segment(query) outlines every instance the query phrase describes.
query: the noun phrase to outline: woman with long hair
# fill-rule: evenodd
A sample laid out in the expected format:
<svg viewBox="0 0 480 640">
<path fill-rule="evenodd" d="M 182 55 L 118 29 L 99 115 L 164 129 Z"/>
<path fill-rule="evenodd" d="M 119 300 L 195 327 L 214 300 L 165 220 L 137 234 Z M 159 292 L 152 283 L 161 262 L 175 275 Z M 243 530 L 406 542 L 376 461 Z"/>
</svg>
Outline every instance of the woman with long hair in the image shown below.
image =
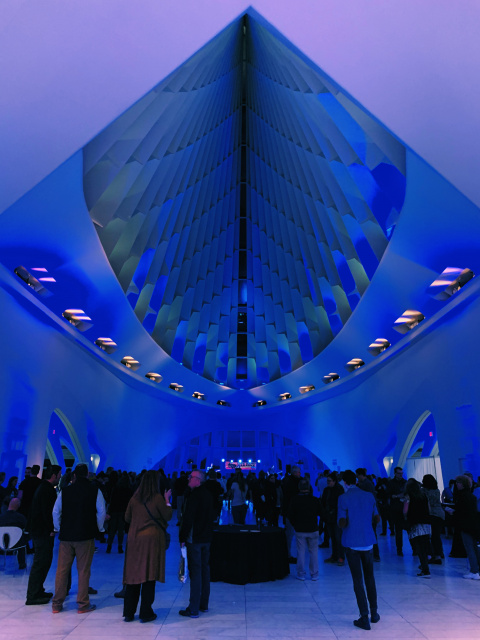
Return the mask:
<svg viewBox="0 0 480 640">
<path fill-rule="evenodd" d="M 157 617 L 152 608 L 155 596 L 155 581 L 165 582 L 166 526 L 172 515 L 172 508 L 170 502 L 171 490 L 165 491 L 164 496 L 160 491 L 160 479 L 157 471 L 147 471 L 143 476 L 140 485 L 130 500 L 125 515 L 125 521 L 130 524 L 128 533 L 123 582 L 126 586 L 124 604 L 123 615 L 126 622 L 133 621 L 140 597 L 141 595 L 139 618 L 142 623 L 153 621 Z"/>
<path fill-rule="evenodd" d="M 428 504 L 428 499 L 419 482 L 411 477 L 407 482 L 405 488 L 405 499 L 403 512 L 408 524 L 408 536 L 415 553 L 419 556 L 421 573 L 417 573 L 417 577 L 430 578 L 430 570 L 428 562 L 428 553 L 431 531 L 430 518 Z"/>
<path fill-rule="evenodd" d="M 432 530 L 431 537 L 431 558 L 428 564 L 442 564 L 442 559 L 444 556 L 441 534 L 445 520 L 445 512 L 441 504 L 440 493 L 436 479 L 430 473 L 423 476 L 422 485 L 427 496 L 430 516 L 430 522 Z"/>
</svg>

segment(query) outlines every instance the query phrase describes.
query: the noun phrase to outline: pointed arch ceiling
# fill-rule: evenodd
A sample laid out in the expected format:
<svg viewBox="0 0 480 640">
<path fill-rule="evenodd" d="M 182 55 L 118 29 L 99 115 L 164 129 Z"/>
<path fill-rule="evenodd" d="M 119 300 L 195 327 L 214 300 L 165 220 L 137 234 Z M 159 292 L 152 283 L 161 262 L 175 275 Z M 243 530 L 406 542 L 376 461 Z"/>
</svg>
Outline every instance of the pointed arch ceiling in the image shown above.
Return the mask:
<svg viewBox="0 0 480 640">
<path fill-rule="evenodd" d="M 405 198 L 405 147 L 265 23 L 246 15 L 233 23 L 84 147 L 84 191 L 87 205 L 108 259 L 141 324 L 168 354 L 198 374 L 234 388 L 249 388 L 272 381 L 302 366 L 321 352 L 341 330 L 364 293 L 382 257 Z"/>
</svg>

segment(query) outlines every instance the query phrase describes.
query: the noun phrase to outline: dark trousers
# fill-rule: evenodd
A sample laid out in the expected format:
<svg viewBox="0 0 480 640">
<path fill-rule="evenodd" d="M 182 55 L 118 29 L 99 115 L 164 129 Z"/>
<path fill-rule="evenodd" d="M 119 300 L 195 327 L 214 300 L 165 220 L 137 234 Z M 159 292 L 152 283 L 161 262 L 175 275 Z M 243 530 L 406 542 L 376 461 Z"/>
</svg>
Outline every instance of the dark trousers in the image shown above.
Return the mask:
<svg viewBox="0 0 480 640">
<path fill-rule="evenodd" d="M 125 526 L 124 513 L 120 512 L 121 513 L 112 513 L 109 523 L 108 546 L 111 547 L 113 543 L 116 534 L 118 534 L 118 547 L 121 548 L 123 544 Z"/>
<path fill-rule="evenodd" d="M 423 535 L 421 536 L 417 536 L 411 539 L 412 547 L 419 559 L 422 572 L 428 574 L 430 573 L 430 570 L 428 562 L 428 553 L 430 541 L 428 535 Z"/>
<path fill-rule="evenodd" d="M 140 584 L 126 584 L 124 603 L 123 614 L 124 617 L 133 617 L 137 609 L 139 598 L 140 600 L 140 610 L 139 615 L 140 619 L 145 619 L 151 617 L 153 614 L 153 610 L 152 606 L 155 598 L 155 581 L 150 581 Z"/>
<path fill-rule="evenodd" d="M 441 538 L 441 532 L 444 525 L 444 520 L 438 517 L 431 516 L 431 553 L 432 557 L 443 557 L 444 555 L 443 546 Z"/>
<path fill-rule="evenodd" d="M 403 551 L 403 534 L 405 523 L 405 519 L 403 513 L 403 503 L 400 503 L 400 507 L 396 508 L 392 507 L 391 516 L 391 521 L 393 525 L 395 534 L 395 538 L 397 551 Z"/>
<path fill-rule="evenodd" d="M 187 558 L 190 577 L 190 596 L 189 609 L 192 614 L 197 615 L 200 609 L 204 610 L 208 609 L 210 590 L 210 568 L 209 564 L 210 550 L 210 543 L 187 543 Z"/>
<path fill-rule="evenodd" d="M 354 590 L 356 597 L 357 603 L 361 617 L 368 617 L 369 609 L 370 604 L 370 614 L 377 614 L 377 595 L 373 567 L 373 551 L 359 551 L 349 548 L 345 548 L 345 552 L 352 577 Z"/>
<path fill-rule="evenodd" d="M 33 563 L 30 572 L 27 590 L 27 601 L 41 598 L 44 592 L 44 584 L 51 566 L 53 557 L 54 541 L 54 536 L 33 537 L 34 553 Z"/>
<path fill-rule="evenodd" d="M 327 524 L 332 546 L 332 556 L 335 560 L 344 559 L 345 556 L 344 549 L 341 543 L 342 531 L 336 522 L 328 522 Z"/>
<path fill-rule="evenodd" d="M 245 520 L 247 513 L 247 506 L 245 503 L 244 505 L 232 506 L 231 510 L 234 523 L 237 524 L 245 524 Z"/>
</svg>

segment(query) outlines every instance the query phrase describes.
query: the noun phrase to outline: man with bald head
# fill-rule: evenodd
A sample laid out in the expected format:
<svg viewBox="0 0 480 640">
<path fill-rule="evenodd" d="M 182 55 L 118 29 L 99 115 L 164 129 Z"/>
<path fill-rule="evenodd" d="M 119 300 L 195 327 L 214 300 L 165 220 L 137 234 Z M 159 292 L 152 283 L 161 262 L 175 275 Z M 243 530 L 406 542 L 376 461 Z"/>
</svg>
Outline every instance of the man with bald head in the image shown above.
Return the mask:
<svg viewBox="0 0 480 640">
<path fill-rule="evenodd" d="M 17 498 L 12 498 L 9 504 L 8 509 L 5 513 L 0 516 L 0 526 L 18 527 L 23 530 L 25 529 L 27 522 L 25 516 L 18 512 L 22 502 Z M 26 569 L 26 563 L 25 542 L 23 534 L 22 537 L 14 548 L 18 547 L 17 558 L 20 571 L 21 570 Z"/>
</svg>

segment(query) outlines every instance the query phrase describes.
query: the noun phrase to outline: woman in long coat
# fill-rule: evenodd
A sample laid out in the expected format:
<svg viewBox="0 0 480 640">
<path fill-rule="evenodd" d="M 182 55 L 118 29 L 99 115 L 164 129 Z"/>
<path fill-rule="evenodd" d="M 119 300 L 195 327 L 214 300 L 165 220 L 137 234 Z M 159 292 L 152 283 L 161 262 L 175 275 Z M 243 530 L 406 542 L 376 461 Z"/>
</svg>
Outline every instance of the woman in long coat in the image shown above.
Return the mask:
<svg viewBox="0 0 480 640">
<path fill-rule="evenodd" d="M 155 581 L 165 582 L 165 563 L 166 541 L 165 530 L 168 522 L 172 516 L 172 509 L 170 503 L 171 490 L 166 491 L 163 497 L 159 489 L 159 477 L 157 471 L 147 471 L 143 477 L 141 484 L 129 502 L 125 516 L 126 522 L 130 523 L 125 560 L 123 582 L 126 586 L 123 615 L 126 622 L 133 621 L 141 594 L 140 610 L 139 614 L 140 622 L 152 622 L 157 617 L 152 608 L 155 596 Z"/>
</svg>

